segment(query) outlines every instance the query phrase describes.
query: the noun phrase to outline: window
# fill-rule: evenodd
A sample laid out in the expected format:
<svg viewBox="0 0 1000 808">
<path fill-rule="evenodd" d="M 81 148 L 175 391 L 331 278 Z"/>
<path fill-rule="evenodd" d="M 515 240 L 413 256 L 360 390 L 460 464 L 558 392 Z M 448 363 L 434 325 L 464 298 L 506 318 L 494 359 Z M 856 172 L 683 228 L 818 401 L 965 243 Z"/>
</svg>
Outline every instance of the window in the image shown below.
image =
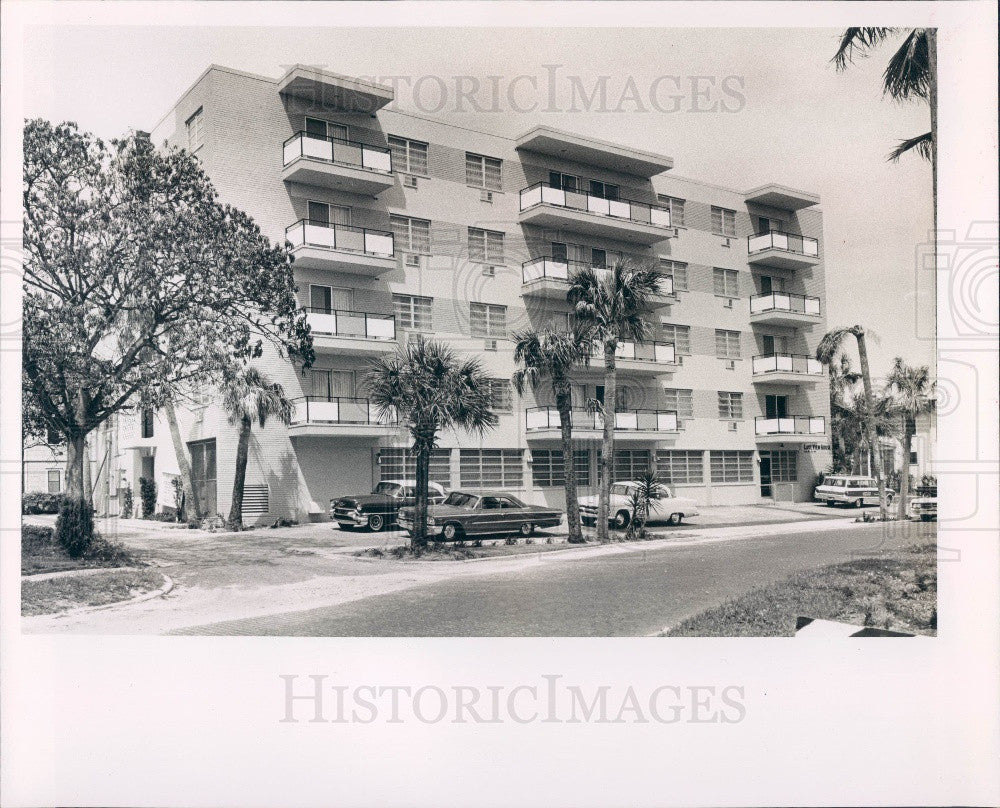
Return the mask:
<svg viewBox="0 0 1000 808">
<path fill-rule="evenodd" d="M 607 254 L 605 250 L 596 248 L 591 248 L 591 263 L 592 267 L 600 269 L 607 269 Z"/>
<path fill-rule="evenodd" d="M 700 484 L 704 483 L 703 466 L 703 451 L 667 450 L 657 451 L 656 458 L 657 474 L 670 484 Z"/>
<path fill-rule="evenodd" d="M 307 136 L 320 139 L 332 138 L 331 139 L 344 141 L 348 140 L 348 127 L 341 124 L 332 123 L 322 119 L 305 117 L 305 131 Z"/>
<path fill-rule="evenodd" d="M 680 355 L 691 355 L 690 327 L 686 326 L 670 324 L 663 324 L 661 327 L 662 340 L 666 342 L 672 342 L 675 346 L 676 353 Z"/>
<path fill-rule="evenodd" d="M 711 210 L 712 232 L 717 235 L 732 237 L 736 236 L 735 219 L 735 211 L 718 207 L 712 206 Z"/>
<path fill-rule="evenodd" d="M 716 329 L 715 333 L 716 345 L 716 354 L 718 358 L 729 359 L 736 359 L 740 358 L 740 332 L 734 331 Z"/>
<path fill-rule="evenodd" d="M 531 451 L 532 466 L 532 479 L 534 487 L 556 487 L 565 485 L 564 462 L 564 456 L 562 450 L 553 450 L 545 449 Z M 574 466 L 577 478 L 577 486 L 590 486 L 590 473 L 589 450 L 574 450 Z"/>
<path fill-rule="evenodd" d="M 769 452 L 770 459 L 771 479 L 772 482 L 797 482 L 797 452 L 793 450 L 777 450 Z"/>
<path fill-rule="evenodd" d="M 690 389 L 682 389 L 664 388 L 665 400 L 665 409 L 669 411 L 676 411 L 678 418 L 693 418 L 693 391 Z"/>
<path fill-rule="evenodd" d="M 466 153 L 466 177 L 467 185 L 479 188 L 502 191 L 502 160 L 471 153 Z"/>
<path fill-rule="evenodd" d="M 738 273 L 734 270 L 719 268 L 713 268 L 713 286 L 715 295 L 731 298 L 739 297 Z"/>
<path fill-rule="evenodd" d="M 470 321 L 471 335 L 475 337 L 506 338 L 506 306 L 478 303 L 470 303 Z"/>
<path fill-rule="evenodd" d="M 57 469 L 47 471 L 47 489 L 48 493 L 61 493 L 61 488 L 60 471 Z"/>
<path fill-rule="evenodd" d="M 396 248 L 408 253 L 430 254 L 430 221 L 418 219 L 397 215 L 391 215 L 390 220 Z"/>
<path fill-rule="evenodd" d="M 468 231 L 468 245 L 470 261 L 488 264 L 504 264 L 504 234 L 500 232 L 484 230 L 470 227 Z"/>
<path fill-rule="evenodd" d="M 743 415 L 742 398 L 742 392 L 734 392 L 718 391 L 718 404 L 719 418 L 725 420 L 733 420 L 742 419 Z"/>
<path fill-rule="evenodd" d="M 46 429 L 46 443 L 49 445 L 60 445 L 63 441 L 61 434 L 56 430 L 50 429 Z"/>
<path fill-rule="evenodd" d="M 589 180 L 589 195 L 610 200 L 619 200 L 619 186 L 594 180 Z"/>
<path fill-rule="evenodd" d="M 154 414 L 152 409 L 144 409 L 141 413 L 141 438 L 150 438 L 154 437 Z"/>
<path fill-rule="evenodd" d="M 753 451 L 734 451 L 710 451 L 710 471 L 712 483 L 753 483 Z"/>
<path fill-rule="evenodd" d="M 911 450 L 909 460 L 909 465 L 914 465 L 918 464 L 918 452 L 915 450 Z"/>
<path fill-rule="evenodd" d="M 672 226 L 685 226 L 684 215 L 684 210 L 685 200 L 664 195 L 658 195 L 659 203 L 670 211 L 670 221 Z"/>
<path fill-rule="evenodd" d="M 667 259 L 660 259 L 660 271 L 665 275 L 672 278 L 674 292 L 683 291 L 688 291 L 688 267 L 687 263 L 675 261 Z"/>
<path fill-rule="evenodd" d="M 575 176 L 554 171 L 550 171 L 549 185 L 553 188 L 560 189 L 565 191 L 574 192 L 578 191 L 581 185 L 580 180 Z"/>
<path fill-rule="evenodd" d="M 398 172 L 427 176 L 427 164 L 428 144 L 395 136 L 388 136 L 388 143 L 391 153 L 393 169 Z"/>
<path fill-rule="evenodd" d="M 651 471 L 651 459 L 649 450 L 621 450 L 615 452 L 613 482 L 634 480 Z"/>
<path fill-rule="evenodd" d="M 432 298 L 416 296 L 395 294 L 393 298 L 394 311 L 399 327 L 421 331 L 432 331 Z"/>
<path fill-rule="evenodd" d="M 416 454 L 410 450 L 403 448 L 384 448 L 379 453 L 379 470 L 380 480 L 414 480 L 416 476 Z M 440 484 L 447 489 L 451 487 L 450 449 L 433 449 L 430 457 L 429 480 Z"/>
<path fill-rule="evenodd" d="M 460 449 L 460 483 L 462 487 L 485 488 L 513 487 L 518 488 L 523 487 L 523 466 L 522 459 L 523 451 L 519 449 Z"/>
<path fill-rule="evenodd" d="M 512 394 L 511 385 L 509 381 L 505 379 L 490 379 L 491 407 L 492 410 L 502 412 L 511 412 L 513 408 L 512 405 Z"/>
<path fill-rule="evenodd" d="M 349 207 L 333 205 L 324 202 L 308 201 L 307 206 L 308 219 L 311 224 L 328 225 L 338 225 L 351 226 L 351 211 Z"/>
<path fill-rule="evenodd" d="M 204 145 L 204 121 L 203 108 L 199 108 L 186 122 L 187 142 L 187 148 L 189 152 L 194 153 Z"/>
</svg>

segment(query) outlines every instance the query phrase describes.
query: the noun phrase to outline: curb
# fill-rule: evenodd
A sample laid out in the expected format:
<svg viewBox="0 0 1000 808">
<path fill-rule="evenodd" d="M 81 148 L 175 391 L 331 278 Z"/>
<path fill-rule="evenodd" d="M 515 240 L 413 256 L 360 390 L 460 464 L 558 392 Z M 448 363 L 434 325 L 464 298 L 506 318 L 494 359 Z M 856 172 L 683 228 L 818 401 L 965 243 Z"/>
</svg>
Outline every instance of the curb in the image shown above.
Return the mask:
<svg viewBox="0 0 1000 808">
<path fill-rule="evenodd" d="M 30 616 L 22 619 L 34 619 L 43 618 L 60 619 L 94 612 L 117 607 L 134 605 L 166 595 L 173 589 L 174 583 L 170 577 L 160 572 L 164 580 L 164 584 L 160 589 L 142 594 L 130 599 L 112 603 L 80 607 L 51 614 Z"/>
<path fill-rule="evenodd" d="M 122 571 L 133 571 L 141 568 L 138 567 L 125 566 L 127 567 L 91 567 L 73 570 L 66 570 L 48 573 L 41 573 L 30 575 L 21 575 L 22 582 L 29 581 L 40 581 L 74 577 L 85 577 L 107 572 Z"/>
</svg>

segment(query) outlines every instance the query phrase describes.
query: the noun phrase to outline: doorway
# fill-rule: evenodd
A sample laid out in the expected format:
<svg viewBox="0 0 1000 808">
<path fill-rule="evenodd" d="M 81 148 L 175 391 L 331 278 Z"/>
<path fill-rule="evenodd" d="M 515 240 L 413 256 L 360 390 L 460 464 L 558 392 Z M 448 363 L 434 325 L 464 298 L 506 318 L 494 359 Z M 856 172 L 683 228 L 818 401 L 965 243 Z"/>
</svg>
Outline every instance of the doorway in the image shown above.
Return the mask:
<svg viewBox="0 0 1000 808">
<path fill-rule="evenodd" d="M 191 459 L 192 486 L 198 501 L 204 513 L 210 517 L 218 512 L 217 497 L 216 460 L 216 440 L 212 438 L 188 443 Z"/>
<path fill-rule="evenodd" d="M 765 396 L 765 417 L 770 419 L 787 417 L 788 411 L 788 395 L 771 395 L 769 394 Z"/>
<path fill-rule="evenodd" d="M 771 458 L 769 454 L 762 452 L 760 456 L 760 494 L 762 498 L 773 498 L 774 494 L 773 490 L 771 472 Z"/>
</svg>

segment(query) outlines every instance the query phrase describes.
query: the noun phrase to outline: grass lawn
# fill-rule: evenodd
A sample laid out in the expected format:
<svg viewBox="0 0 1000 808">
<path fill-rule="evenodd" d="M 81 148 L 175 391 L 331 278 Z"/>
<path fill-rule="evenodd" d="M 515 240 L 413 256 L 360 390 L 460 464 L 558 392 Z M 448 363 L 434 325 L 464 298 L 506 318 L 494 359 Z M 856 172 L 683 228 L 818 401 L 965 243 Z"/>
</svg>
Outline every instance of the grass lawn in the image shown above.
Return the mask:
<svg viewBox="0 0 1000 808">
<path fill-rule="evenodd" d="M 661 636 L 720 637 L 747 636 L 794 636 L 797 615 L 918 634 L 936 635 L 937 609 L 937 544 L 927 544 L 823 567 L 794 575 L 782 581 L 752 591 L 685 620 Z"/>
<path fill-rule="evenodd" d="M 47 527 L 23 526 L 21 538 L 21 575 L 29 575 L 95 568 L 113 568 L 137 565 L 138 561 L 137 555 L 120 544 L 96 536 L 90 549 L 83 557 L 75 559 L 70 557 L 65 550 L 54 538 L 52 529 Z"/>
<path fill-rule="evenodd" d="M 55 613 L 77 607 L 103 605 L 130 599 L 144 593 L 158 589 L 164 584 L 163 575 L 154 569 L 148 568 L 133 569 L 108 569 L 91 575 L 64 577 L 51 579 L 22 581 L 22 615 L 29 616 Z"/>
</svg>

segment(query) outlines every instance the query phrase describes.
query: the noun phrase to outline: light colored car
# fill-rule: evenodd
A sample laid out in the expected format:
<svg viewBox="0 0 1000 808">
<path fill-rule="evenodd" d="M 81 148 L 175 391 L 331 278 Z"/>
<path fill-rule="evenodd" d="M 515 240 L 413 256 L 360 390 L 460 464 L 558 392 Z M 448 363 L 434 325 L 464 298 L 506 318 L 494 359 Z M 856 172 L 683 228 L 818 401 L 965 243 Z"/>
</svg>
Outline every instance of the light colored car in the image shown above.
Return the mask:
<svg viewBox="0 0 1000 808">
<path fill-rule="evenodd" d="M 671 525 L 677 525 L 686 517 L 697 516 L 699 512 L 696 502 L 691 498 L 675 496 L 672 490 L 667 486 L 663 486 L 664 494 L 653 501 L 648 522 L 664 521 Z M 624 529 L 630 523 L 632 511 L 630 497 L 640 484 L 635 481 L 625 481 L 612 483 L 609 507 L 609 521 L 615 528 Z M 584 523 L 590 525 L 596 524 L 598 509 L 598 495 L 580 497 L 580 508 L 581 518 Z"/>
<path fill-rule="evenodd" d="M 937 520 L 937 491 L 936 486 L 918 486 L 915 493 L 916 495 L 909 503 L 909 514 L 911 518 L 923 521 Z"/>
<path fill-rule="evenodd" d="M 875 478 L 862 475 L 827 475 L 821 484 L 814 489 L 814 500 L 824 502 L 829 506 L 840 504 L 852 505 L 858 508 L 867 505 L 879 505 L 878 487 Z M 886 494 L 886 504 L 891 505 L 895 497 L 895 492 L 888 490 Z"/>
</svg>

